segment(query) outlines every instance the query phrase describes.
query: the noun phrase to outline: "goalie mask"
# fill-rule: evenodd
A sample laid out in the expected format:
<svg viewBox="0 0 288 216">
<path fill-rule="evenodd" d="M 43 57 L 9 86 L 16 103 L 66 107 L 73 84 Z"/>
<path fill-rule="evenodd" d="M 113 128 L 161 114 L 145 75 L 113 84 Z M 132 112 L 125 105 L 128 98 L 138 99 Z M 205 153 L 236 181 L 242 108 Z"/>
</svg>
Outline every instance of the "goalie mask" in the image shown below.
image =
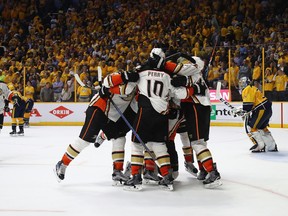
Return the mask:
<svg viewBox="0 0 288 216">
<path fill-rule="evenodd" d="M 241 94 L 244 88 L 248 86 L 251 82 L 249 78 L 247 77 L 244 77 L 240 78 L 238 85 L 239 83 L 239 90 L 240 94 Z"/>
</svg>

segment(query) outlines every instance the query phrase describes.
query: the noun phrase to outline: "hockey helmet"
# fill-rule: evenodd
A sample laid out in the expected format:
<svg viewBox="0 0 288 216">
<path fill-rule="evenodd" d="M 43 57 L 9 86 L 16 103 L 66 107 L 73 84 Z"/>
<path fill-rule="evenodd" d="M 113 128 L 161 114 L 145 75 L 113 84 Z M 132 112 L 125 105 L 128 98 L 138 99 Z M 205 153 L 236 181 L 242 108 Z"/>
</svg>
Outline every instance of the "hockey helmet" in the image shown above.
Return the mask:
<svg viewBox="0 0 288 216">
<path fill-rule="evenodd" d="M 239 83 L 239 90 L 242 92 L 243 89 L 248 86 L 251 82 L 249 78 L 247 77 L 241 77 L 239 80 L 238 85 Z"/>
<path fill-rule="evenodd" d="M 153 48 L 150 53 L 150 57 L 153 58 L 154 58 L 154 55 L 160 56 L 161 58 L 165 58 L 165 54 L 163 50 L 160 48 Z"/>
</svg>

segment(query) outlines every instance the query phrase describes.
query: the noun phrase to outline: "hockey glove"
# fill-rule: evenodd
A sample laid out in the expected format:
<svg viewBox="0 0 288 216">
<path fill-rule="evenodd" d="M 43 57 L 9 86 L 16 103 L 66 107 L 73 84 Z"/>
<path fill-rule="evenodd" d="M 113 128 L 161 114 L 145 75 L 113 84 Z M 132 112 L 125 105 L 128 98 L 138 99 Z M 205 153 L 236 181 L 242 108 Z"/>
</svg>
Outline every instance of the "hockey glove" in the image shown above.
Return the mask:
<svg viewBox="0 0 288 216">
<path fill-rule="evenodd" d="M 107 88 L 104 86 L 103 85 L 99 91 L 99 96 L 102 98 L 106 98 L 110 97 L 111 93 L 110 94 L 109 88 Z"/>
<path fill-rule="evenodd" d="M 159 69 L 164 69 L 165 59 L 158 55 L 154 53 L 153 52 L 153 57 L 149 57 L 148 60 L 149 67 L 150 65 L 152 68 Z"/>
<path fill-rule="evenodd" d="M 10 112 L 10 108 L 8 106 L 4 106 L 4 110 L 6 113 Z"/>
<path fill-rule="evenodd" d="M 173 77 L 171 81 L 171 84 L 175 87 L 180 87 L 182 86 L 187 87 L 191 87 L 192 83 L 192 79 L 189 75 L 188 77 L 186 76 L 175 76 L 177 77 Z"/>
<path fill-rule="evenodd" d="M 122 80 L 125 84 L 129 82 L 137 82 L 139 78 L 139 74 L 135 72 L 127 72 L 125 71 L 121 73 L 121 76 Z"/>
<path fill-rule="evenodd" d="M 244 117 L 244 116 L 247 112 L 245 110 L 244 111 L 242 107 L 238 108 L 235 108 L 231 110 L 231 114 L 235 117 L 240 116 L 240 117 Z"/>
<path fill-rule="evenodd" d="M 205 82 L 202 82 L 200 79 L 198 82 L 194 83 L 192 87 L 193 87 L 194 91 L 194 95 L 198 95 L 205 96 L 206 90 L 207 86 L 206 88 Z"/>
<path fill-rule="evenodd" d="M 13 103 L 18 105 L 19 103 L 17 102 L 21 101 L 21 98 L 17 95 L 19 94 L 14 94 L 11 99 L 12 99 Z"/>
</svg>

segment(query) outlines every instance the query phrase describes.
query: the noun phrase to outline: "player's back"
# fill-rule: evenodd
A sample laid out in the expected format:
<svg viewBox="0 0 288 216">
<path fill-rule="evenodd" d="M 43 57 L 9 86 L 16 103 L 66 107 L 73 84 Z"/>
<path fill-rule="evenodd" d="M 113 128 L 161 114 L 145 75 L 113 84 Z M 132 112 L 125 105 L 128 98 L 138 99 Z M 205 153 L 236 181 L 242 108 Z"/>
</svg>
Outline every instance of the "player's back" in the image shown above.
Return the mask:
<svg viewBox="0 0 288 216">
<path fill-rule="evenodd" d="M 166 73 L 162 71 L 150 69 L 146 69 L 139 72 L 139 76 L 138 87 L 140 96 L 144 96 L 148 99 L 152 106 L 157 112 L 161 113 L 165 113 L 167 110 L 168 106 L 169 96 L 171 84 L 170 85 L 171 80 L 170 76 Z M 145 106 L 145 102 L 141 101 L 141 97 L 139 97 L 139 105 L 141 106 Z"/>
</svg>

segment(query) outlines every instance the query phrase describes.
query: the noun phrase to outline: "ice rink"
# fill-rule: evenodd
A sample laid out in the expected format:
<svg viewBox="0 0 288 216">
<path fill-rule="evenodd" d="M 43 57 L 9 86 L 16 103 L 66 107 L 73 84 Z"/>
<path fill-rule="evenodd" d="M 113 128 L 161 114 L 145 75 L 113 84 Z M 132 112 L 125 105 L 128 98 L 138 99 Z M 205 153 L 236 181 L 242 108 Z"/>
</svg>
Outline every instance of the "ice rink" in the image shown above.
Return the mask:
<svg viewBox="0 0 288 216">
<path fill-rule="evenodd" d="M 72 126 L 60 127 L 33 126 L 26 129 L 24 137 L 9 137 L 11 127 L 5 126 L 1 132 L 0 137 L 0 216 L 7 216 L 97 216 L 154 216 L 158 215 L 169 216 L 201 215 L 206 216 L 288 216 L 288 130 L 271 128 L 271 131 L 278 145 L 279 152 L 272 152 L 256 154 L 249 153 L 249 148 L 253 146 L 241 127 L 212 127 L 208 144 L 222 177 L 223 186 L 213 190 L 204 188 L 202 183 L 185 171 L 183 163 L 183 158 L 180 141 L 177 135 L 176 140 L 179 157 L 180 174 L 174 185 L 175 190 L 171 192 L 162 190 L 156 185 L 144 185 L 142 191 L 136 192 L 124 191 L 122 186 L 112 186 L 112 175 L 111 142 L 106 142 L 97 150 L 92 144 L 82 152 L 71 164 L 67 169 L 65 180 L 60 183 L 56 181 L 53 171 L 54 166 L 61 158 L 67 147 L 79 134 L 81 127 Z M 126 160 L 130 160 L 130 153 L 129 136 L 126 147 L 127 151 Z"/>
</svg>

